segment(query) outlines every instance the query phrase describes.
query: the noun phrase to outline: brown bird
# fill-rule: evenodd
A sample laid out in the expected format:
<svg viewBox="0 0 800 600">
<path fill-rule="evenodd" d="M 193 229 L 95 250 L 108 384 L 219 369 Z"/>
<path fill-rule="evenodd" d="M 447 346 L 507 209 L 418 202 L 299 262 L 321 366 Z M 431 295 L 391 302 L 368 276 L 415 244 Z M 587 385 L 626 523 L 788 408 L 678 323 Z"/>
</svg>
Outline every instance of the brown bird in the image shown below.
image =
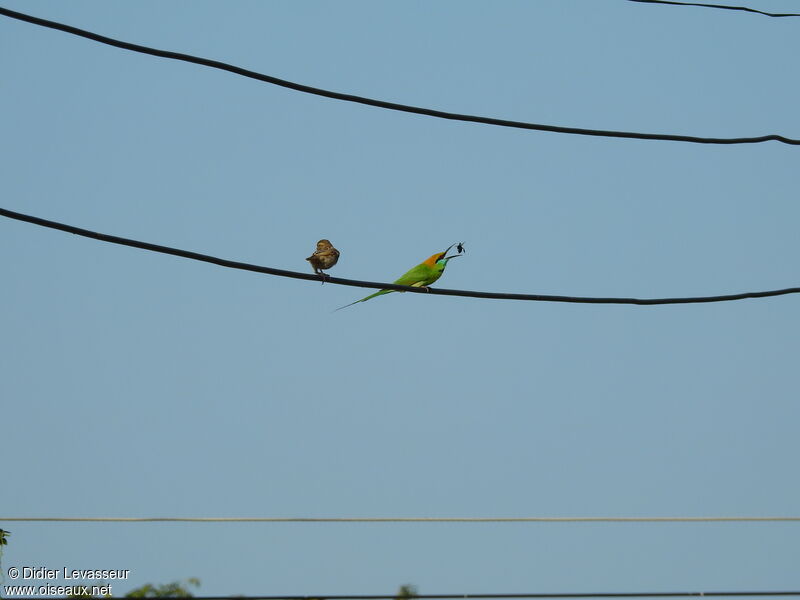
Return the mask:
<svg viewBox="0 0 800 600">
<path fill-rule="evenodd" d="M 326 239 L 318 240 L 316 249 L 312 255 L 305 259 L 310 263 L 316 274 L 322 276 L 324 284 L 324 278 L 328 275 L 323 272 L 323 269 L 331 269 L 337 262 L 341 253 Z"/>
</svg>

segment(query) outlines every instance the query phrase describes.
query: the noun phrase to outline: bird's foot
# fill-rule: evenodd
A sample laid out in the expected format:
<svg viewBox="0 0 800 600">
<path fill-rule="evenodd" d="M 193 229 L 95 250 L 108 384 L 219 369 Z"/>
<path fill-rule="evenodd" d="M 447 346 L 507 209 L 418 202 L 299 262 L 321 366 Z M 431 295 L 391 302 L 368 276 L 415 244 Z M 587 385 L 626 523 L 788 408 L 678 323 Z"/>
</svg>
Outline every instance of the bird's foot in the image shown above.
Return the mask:
<svg viewBox="0 0 800 600">
<path fill-rule="evenodd" d="M 330 279 L 330 276 L 327 274 L 321 271 L 320 270 L 318 274 L 319 274 L 322 280 L 322 284 L 323 286 L 326 280 L 326 279 Z"/>
</svg>

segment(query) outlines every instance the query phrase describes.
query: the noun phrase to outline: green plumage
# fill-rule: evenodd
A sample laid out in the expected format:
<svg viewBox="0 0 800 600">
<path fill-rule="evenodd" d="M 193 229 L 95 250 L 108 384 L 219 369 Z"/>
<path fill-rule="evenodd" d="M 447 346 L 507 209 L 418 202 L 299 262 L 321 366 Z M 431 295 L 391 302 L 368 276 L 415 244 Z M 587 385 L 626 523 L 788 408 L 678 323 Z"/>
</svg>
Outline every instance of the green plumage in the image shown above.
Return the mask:
<svg viewBox="0 0 800 600">
<path fill-rule="evenodd" d="M 443 273 L 449 260 L 460 255 L 445 257 L 450 248 L 444 252 L 435 254 L 411 269 L 399 278 L 393 282 L 396 284 L 417 287 L 427 287 L 439 279 Z M 397 290 L 384 289 L 335 310 L 342 309 L 357 303 L 364 302 L 378 296 L 396 291 Z"/>
</svg>

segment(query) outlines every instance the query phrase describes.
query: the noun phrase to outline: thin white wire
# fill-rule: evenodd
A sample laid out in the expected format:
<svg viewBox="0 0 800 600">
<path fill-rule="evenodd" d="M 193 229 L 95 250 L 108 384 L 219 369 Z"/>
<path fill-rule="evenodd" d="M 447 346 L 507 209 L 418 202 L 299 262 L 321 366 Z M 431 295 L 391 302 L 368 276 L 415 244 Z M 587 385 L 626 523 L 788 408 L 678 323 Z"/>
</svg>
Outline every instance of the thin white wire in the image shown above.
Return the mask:
<svg viewBox="0 0 800 600">
<path fill-rule="evenodd" d="M 800 522 L 800 516 L 730 516 L 724 517 L 704 516 L 684 517 L 675 516 L 671 517 L 331 517 L 327 518 L 307 517 L 16 517 L 0 518 L 0 522 L 166 522 L 225 523 L 519 523 L 523 522 L 534 523 L 655 523 L 676 522 L 680 523 L 707 522 Z"/>
</svg>

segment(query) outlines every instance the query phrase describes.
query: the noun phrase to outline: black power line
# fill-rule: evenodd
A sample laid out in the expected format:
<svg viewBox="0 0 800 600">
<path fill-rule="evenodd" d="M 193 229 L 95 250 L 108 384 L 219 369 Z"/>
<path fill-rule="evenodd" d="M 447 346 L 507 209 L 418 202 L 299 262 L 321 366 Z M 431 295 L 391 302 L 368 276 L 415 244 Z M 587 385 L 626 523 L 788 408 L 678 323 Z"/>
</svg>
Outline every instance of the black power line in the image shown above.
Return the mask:
<svg viewBox="0 0 800 600">
<path fill-rule="evenodd" d="M 763 15 L 771 17 L 800 17 L 799 13 L 770 13 L 747 7 L 741 6 L 735 6 L 714 4 L 687 2 L 680 2 L 669 0 L 629 0 L 634 2 L 660 4 L 683 6 L 688 6 L 712 8 L 724 9 L 749 12 Z"/>
<path fill-rule="evenodd" d="M 508 120 L 449 112 L 407 105 L 327 90 L 285 80 L 218 61 L 182 53 L 157 49 L 118 40 L 85 30 L 0 7 L 0 14 L 5 16 L 41 26 L 58 30 L 119 48 L 160 57 L 188 62 L 222 70 L 253 79 L 305 93 L 392 110 L 452 120 L 531 130 L 580 135 L 648 140 L 675 141 L 708 144 L 744 144 L 777 141 L 792 145 L 800 145 L 800 140 L 776 134 L 751 137 L 725 138 L 715 138 L 683 135 L 644 133 L 568 127 Z"/>
<path fill-rule="evenodd" d="M 682 297 L 649 299 L 606 297 L 581 297 L 557 295 L 527 294 L 486 292 L 437 288 L 421 288 L 399 285 L 392 283 L 372 282 L 339 278 L 326 275 L 324 281 L 334 284 L 377 289 L 388 289 L 407 292 L 491 299 L 538 301 L 595 304 L 618 304 L 651 305 L 705 303 L 769 297 L 800 293 L 800 286 L 776 290 L 762 291 L 700 297 Z M 296 272 L 229 260 L 184 250 L 92 231 L 53 221 L 0 208 L 1 216 L 98 240 L 181 257 L 214 264 L 219 266 L 290 278 L 320 281 L 322 276 L 314 274 Z"/>
</svg>

